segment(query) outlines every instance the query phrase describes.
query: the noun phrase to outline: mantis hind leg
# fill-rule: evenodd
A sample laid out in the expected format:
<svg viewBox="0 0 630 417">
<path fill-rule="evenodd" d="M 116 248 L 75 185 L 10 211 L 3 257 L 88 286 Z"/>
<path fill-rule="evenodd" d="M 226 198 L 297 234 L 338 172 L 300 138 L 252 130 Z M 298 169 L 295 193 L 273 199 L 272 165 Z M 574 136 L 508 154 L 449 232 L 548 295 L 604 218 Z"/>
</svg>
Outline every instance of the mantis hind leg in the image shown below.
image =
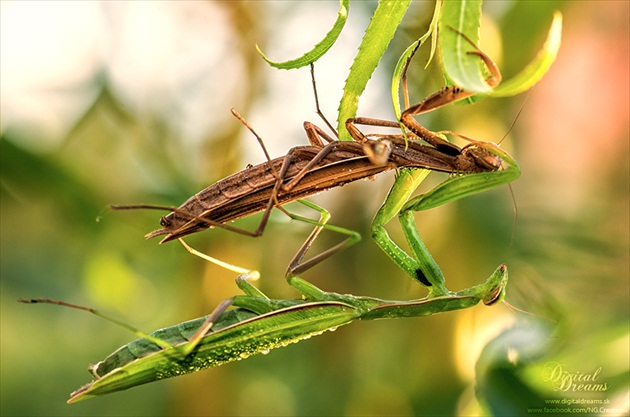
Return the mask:
<svg viewBox="0 0 630 417">
<path fill-rule="evenodd" d="M 361 240 L 360 233 L 341 227 L 328 224 L 330 213 L 320 206 L 306 200 L 296 200 L 300 203 L 320 213 L 320 220 L 315 220 L 292 213 L 281 207 L 277 208 L 292 219 L 315 225 L 314 229 L 291 260 L 287 268 L 286 274 L 287 282 L 306 298 L 318 300 L 323 298 L 326 293 L 309 283 L 296 277 L 296 276 L 337 253 L 355 244 Z M 249 281 L 258 279 L 261 275 L 258 271 L 245 269 L 219 260 L 209 256 L 189 246 L 183 239 L 179 238 L 180 242 L 188 252 L 205 260 L 240 274 L 237 280 L 237 284 L 248 296 L 238 296 L 247 298 L 251 297 L 269 300 L 265 295 L 255 288 Z M 305 261 L 303 259 L 315 240 L 324 229 L 339 233 L 346 236 L 344 240 Z M 239 304 L 234 304 L 243 307 Z"/>
<path fill-rule="evenodd" d="M 306 200 L 298 200 L 298 202 L 320 213 L 320 219 L 317 221 L 293 214 L 287 213 L 292 219 L 299 220 L 315 225 L 314 229 L 295 255 L 287 267 L 286 276 L 288 283 L 304 296 L 308 299 L 319 300 L 326 298 L 326 293 L 308 282 L 296 276 L 335 254 L 355 244 L 361 240 L 360 233 L 337 226 L 327 224 L 330 218 L 330 213 L 323 208 L 313 203 Z M 305 261 L 303 259 L 315 240 L 324 229 L 336 232 L 347 236 L 343 241 Z"/>
</svg>

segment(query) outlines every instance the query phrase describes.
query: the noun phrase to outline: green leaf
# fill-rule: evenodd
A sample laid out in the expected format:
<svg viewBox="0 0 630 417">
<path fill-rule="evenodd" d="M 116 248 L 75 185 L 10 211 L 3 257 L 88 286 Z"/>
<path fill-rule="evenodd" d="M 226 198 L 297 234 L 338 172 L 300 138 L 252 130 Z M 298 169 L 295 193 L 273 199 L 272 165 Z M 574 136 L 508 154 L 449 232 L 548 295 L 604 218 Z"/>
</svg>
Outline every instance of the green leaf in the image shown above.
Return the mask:
<svg viewBox="0 0 630 417">
<path fill-rule="evenodd" d="M 124 358 L 115 357 L 117 361 L 111 370 L 103 375 L 96 375 L 96 380 L 74 392 L 68 402 L 71 403 L 166 378 L 177 376 L 228 363 L 306 339 L 312 336 L 351 322 L 357 315 L 355 307 L 336 302 L 302 304 L 254 317 L 211 333 L 205 337 L 192 354 L 184 357 L 174 347 L 167 349 L 154 349 L 150 352 L 151 342 L 141 339 L 115 352 L 114 357 L 133 344 L 135 352 L 128 353 Z M 187 333 L 205 319 L 198 319 L 170 328 L 156 331 L 151 336 L 166 338 L 170 341 L 180 340 L 183 344 L 188 340 L 180 333 Z M 98 369 L 99 363 L 92 368 Z M 142 357 L 136 356 L 142 352 Z"/>
<path fill-rule="evenodd" d="M 475 49 L 461 34 L 469 38 L 474 44 L 478 44 L 481 13 L 481 0 L 450 0 L 443 3 L 439 24 L 439 44 L 443 68 L 445 75 L 452 83 L 465 90 L 477 93 L 487 93 L 492 90 L 485 81 L 486 76 L 483 70 L 483 64 L 477 55 L 468 54 Z"/>
<path fill-rule="evenodd" d="M 503 82 L 488 95 L 494 97 L 504 97 L 517 95 L 527 90 L 537 83 L 548 71 L 556 58 L 561 44 L 562 16 L 560 12 L 555 12 L 553 20 L 545 44 L 533 61 L 517 75 L 509 80 Z"/>
<path fill-rule="evenodd" d="M 415 52 L 426 40 L 429 36 L 433 34 L 431 45 L 431 52 L 425 68 L 429 65 L 433 57 L 437 47 L 437 34 L 441 5 L 441 1 L 437 1 L 435 6 L 434 13 L 430 26 L 427 32 L 405 50 L 397 62 L 392 79 L 392 101 L 397 121 L 399 120 L 401 115 L 400 96 L 400 87 L 402 80 L 403 72 L 408 62 L 413 56 Z"/>
<path fill-rule="evenodd" d="M 363 38 L 357 54 L 351 67 L 350 72 L 345 84 L 342 98 L 340 102 L 338 116 L 338 130 L 340 134 L 340 140 L 352 140 L 345 128 L 345 121 L 349 118 L 356 117 L 359 99 L 381 58 L 387 48 L 409 5 L 411 0 L 403 1 L 381 1 L 373 15 L 370 23 Z"/>
<path fill-rule="evenodd" d="M 310 300 L 271 300 L 245 281 L 240 282 L 239 286 L 248 296 L 237 296 L 227 300 L 236 308 L 224 311 L 214 318 L 212 329 L 207 332 L 195 346 L 187 346 L 194 337 L 209 316 L 196 319 L 158 330 L 118 349 L 105 359 L 89 367 L 95 380 L 71 394 L 70 403 L 156 381 L 222 365 L 307 339 L 359 319 L 370 320 L 390 318 L 419 317 L 472 307 L 492 296 L 499 290 L 504 294 L 508 278 L 505 266 L 500 266 L 485 283 L 454 293 L 439 297 L 405 301 L 383 300 L 375 298 L 323 292 L 309 283 L 297 277 L 292 278 L 291 284 L 302 293 L 312 292 L 318 299 Z M 97 315 L 132 331 L 130 326 L 101 314 Z M 189 348 L 188 354 L 183 353 Z"/>
<path fill-rule="evenodd" d="M 464 1 L 448 1 L 444 3 L 440 20 L 440 49 L 445 76 L 454 84 L 468 91 L 480 93 L 484 96 L 505 97 L 517 95 L 527 90 L 537 83 L 549 69 L 555 60 L 561 44 L 562 16 L 560 12 L 556 12 L 545 43 L 535 59 L 517 75 L 508 81 L 504 81 L 494 89 L 490 88 L 485 81 L 485 75 L 481 61 L 478 56 L 468 53 L 474 49 L 458 31 L 467 36 L 472 42 L 477 43 L 478 39 L 479 24 L 481 16 L 481 1 L 462 0 Z"/>
<path fill-rule="evenodd" d="M 257 44 L 256 47 L 257 50 L 263 58 L 266 61 L 273 67 L 280 69 L 295 69 L 303 67 L 315 62 L 329 50 L 338 38 L 346 22 L 348 14 L 350 0 L 340 0 L 340 7 L 337 19 L 332 28 L 326 35 L 323 40 L 316 44 L 314 48 L 299 58 L 283 62 L 274 62 L 267 58 L 263 52 L 259 48 Z"/>
</svg>

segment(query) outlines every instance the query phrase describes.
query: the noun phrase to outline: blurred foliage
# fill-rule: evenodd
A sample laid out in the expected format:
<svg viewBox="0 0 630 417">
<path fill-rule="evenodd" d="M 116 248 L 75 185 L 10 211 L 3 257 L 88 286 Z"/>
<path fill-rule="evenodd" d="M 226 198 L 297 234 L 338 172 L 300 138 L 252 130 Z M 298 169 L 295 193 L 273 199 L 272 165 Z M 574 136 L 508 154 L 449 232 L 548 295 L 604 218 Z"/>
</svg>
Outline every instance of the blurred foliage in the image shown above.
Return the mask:
<svg viewBox="0 0 630 417">
<path fill-rule="evenodd" d="M 334 20 L 338 3 L 260 2 L 174 3 L 166 7 L 188 25 L 212 26 L 207 15 L 194 8 L 212 8 L 227 29 L 202 44 L 230 40 L 229 56 L 202 55 L 212 72 L 206 73 L 191 64 L 186 82 L 176 86 L 155 84 L 161 93 L 136 102 L 130 99 L 142 78 L 123 85 L 112 61 L 127 42 L 118 28 L 120 6 L 100 6 L 109 19 L 100 36 L 119 41 L 87 82 L 50 87 L 46 94 L 66 94 L 88 103 L 74 118 L 66 118 L 66 130 L 35 131 L 12 124 L 4 105 L 21 98 L 7 95 L 3 42 L 3 128 L 0 144 L 1 249 L 1 415 L 512 415 L 524 407 L 541 408 L 548 399 L 609 399 L 611 408 L 628 408 L 629 307 L 628 6 L 627 2 L 502 2 L 484 3 L 481 47 L 495 58 L 507 79 L 519 70 L 541 46 L 556 8 L 564 13 L 563 47 L 548 76 L 531 92 L 514 129 L 502 144 L 521 164 L 523 175 L 512 187 L 518 210 L 515 223 L 508 189 L 496 190 L 418 215 L 418 227 L 453 290 L 479 283 L 502 261 L 511 268 L 507 301 L 538 316 L 533 317 L 498 306 L 417 319 L 358 323 L 268 355 L 69 406 L 64 403 L 69 393 L 90 379 L 86 367 L 135 337 L 91 315 L 52 306 L 21 306 L 16 299 L 43 296 L 94 306 L 148 331 L 206 314 L 221 300 L 237 293 L 233 274 L 192 257 L 176 244 L 158 245 L 141 237 L 158 226 L 158 212 L 110 212 L 107 203 L 177 204 L 198 190 L 253 161 L 242 152 L 255 144 L 238 121 L 228 118 L 231 105 L 251 120 L 259 112 L 274 120 L 278 133 L 251 123 L 284 150 L 304 141 L 299 130 L 304 117 L 293 108 L 313 113 L 307 70 L 302 77 L 306 98 L 300 102 L 292 75 L 269 68 L 255 52 L 255 42 L 271 57 L 277 44 L 288 44 L 313 22 L 322 28 L 312 39 L 321 38 Z M 324 290 L 402 299 L 425 295 L 368 239 L 370 221 L 393 179 L 385 175 L 315 197 L 333 213 L 333 223 L 362 232 L 364 241 L 303 275 Z M 262 271 L 261 290 L 277 299 L 296 296 L 283 280 L 284 268 L 310 230 L 277 214 L 263 237 L 254 240 L 216 229 L 190 238 L 189 243 L 217 258 Z M 489 99 L 471 106 L 453 106 L 420 119 L 433 130 L 450 129 L 483 140 L 499 140 L 509 128 L 524 99 Z M 413 2 L 379 70 L 389 75 L 401 51 L 428 28 L 433 3 Z M 605 392 L 556 392 L 543 375 L 547 363 L 561 363 L 568 372 L 592 373 L 600 367 L 599 381 L 611 387 Z M 428 47 L 412 63 L 411 97 L 422 98 L 442 86 L 437 64 L 422 72 Z M 207 124 L 192 137 L 185 117 L 193 100 L 218 103 L 219 112 L 202 114 Z M 348 69 L 337 62 L 354 55 L 358 43 L 335 46 L 318 64 L 320 72 L 331 66 L 343 78 Z M 357 24 L 361 33 L 376 5 L 371 2 L 352 3 L 345 32 Z M 380 87 L 377 73 L 365 90 L 381 91 L 382 114 L 365 114 L 361 102 L 360 115 L 388 118 L 387 81 Z M 154 71 L 167 73 L 178 60 L 173 56 Z M 324 248 L 339 237 L 323 235 L 315 246 Z M 206 82 L 213 85 L 212 95 L 198 97 Z M 286 124 L 294 128 L 296 138 L 281 135 Z M 255 229 L 259 216 L 238 223 Z M 275 93 L 274 76 L 288 89 Z M 336 97 L 322 97 L 335 109 L 341 90 Z M 335 80 L 318 76 L 320 88 Z M 2 27 L 12 16 L 3 8 Z M 4 42 L 27 42 L 3 35 Z M 38 2 L 28 18 L 37 19 Z M 396 225 L 390 233 L 400 239 Z"/>
</svg>

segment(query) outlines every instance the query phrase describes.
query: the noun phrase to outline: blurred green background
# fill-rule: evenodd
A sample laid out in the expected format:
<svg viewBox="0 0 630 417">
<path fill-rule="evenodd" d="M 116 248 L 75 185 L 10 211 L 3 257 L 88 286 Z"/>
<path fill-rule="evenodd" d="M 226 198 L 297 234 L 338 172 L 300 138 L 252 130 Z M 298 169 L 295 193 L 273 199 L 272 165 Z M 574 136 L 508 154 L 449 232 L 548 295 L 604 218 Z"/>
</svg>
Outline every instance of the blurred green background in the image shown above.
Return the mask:
<svg viewBox="0 0 630 417">
<path fill-rule="evenodd" d="M 629 312 L 629 3 L 624 1 L 492 2 L 485 4 L 481 47 L 497 60 L 507 80 L 527 63 L 541 46 L 555 9 L 564 14 L 563 44 L 556 64 L 526 98 L 486 100 L 473 106 L 452 106 L 419 119 L 432 130 L 450 129 L 482 140 L 498 141 L 505 135 L 524 101 L 523 113 L 502 145 L 522 164 L 523 176 L 512 185 L 517 215 L 507 186 L 418 215 L 419 231 L 444 271 L 449 289 L 458 290 L 484 281 L 500 262 L 510 267 L 507 301 L 538 316 L 530 316 L 499 305 L 415 319 L 360 322 L 296 345 L 225 366 L 66 406 L 69 393 L 91 380 L 87 368 L 135 336 L 89 314 L 50 305 L 32 306 L 16 303 L 17 298 L 49 297 L 92 306 L 149 331 L 207 314 L 220 301 L 236 293 L 234 274 L 189 255 L 176 243 L 164 245 L 142 239 L 144 234 L 159 227 L 159 211 L 111 212 L 106 205 L 144 203 L 175 205 L 220 178 L 265 159 L 252 136 L 228 111 L 234 106 L 263 137 L 273 157 L 307 141 L 300 125 L 305 119 L 321 124 L 315 114 L 308 70 L 280 71 L 268 67 L 255 51 L 255 43 L 274 61 L 298 57 L 323 37 L 336 17 L 338 2 L 2 2 L 1 7 L 1 88 L 2 94 L 1 189 L 1 415 L 524 415 L 544 407 L 568 407 L 567 399 L 611 402 L 589 414 L 622 415 L 628 410 Z M 333 213 L 333 223 L 362 232 L 364 241 L 305 273 L 304 277 L 325 290 L 398 299 L 420 298 L 425 294 L 369 240 L 369 224 L 393 180 L 393 172 L 312 198 Z M 260 288 L 272 298 L 294 298 L 297 294 L 284 282 L 284 269 L 310 229 L 277 213 L 261 238 L 254 239 L 215 229 L 191 237 L 188 243 L 217 258 L 261 271 Z M 351 3 L 349 19 L 339 41 L 315 67 L 323 112 L 333 120 L 347 72 L 376 3 Z M 359 115 L 390 119 L 389 78 L 398 55 L 427 28 L 434 3 L 414 2 L 361 100 Z M 443 85 L 437 62 L 423 72 L 428 50 L 423 50 L 410 71 L 412 100 L 418 101 Z M 607 391 L 555 390 L 547 370 L 556 363 L 571 374 L 594 375 Z M 322 235 L 314 249 L 330 247 L 340 236 Z M 238 224 L 253 231 L 259 215 Z M 401 242 L 398 224 L 391 224 L 390 233 Z M 433 173 L 432 184 L 445 178 Z"/>
</svg>

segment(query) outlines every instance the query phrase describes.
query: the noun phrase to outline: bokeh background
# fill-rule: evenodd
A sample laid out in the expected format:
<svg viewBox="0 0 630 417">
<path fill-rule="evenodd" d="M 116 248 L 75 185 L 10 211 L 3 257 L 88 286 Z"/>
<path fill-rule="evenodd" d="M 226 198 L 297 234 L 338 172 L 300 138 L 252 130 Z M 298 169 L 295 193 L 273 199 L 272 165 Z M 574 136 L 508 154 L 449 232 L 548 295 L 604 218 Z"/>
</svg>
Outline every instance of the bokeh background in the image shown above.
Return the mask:
<svg viewBox="0 0 630 417">
<path fill-rule="evenodd" d="M 507 79 L 531 60 L 544 41 L 554 9 L 564 14 L 563 42 L 558 59 L 547 76 L 525 97 L 486 100 L 472 106 L 452 106 L 419 119 L 432 130 L 449 129 L 483 140 L 498 141 L 506 134 L 521 106 L 524 110 L 502 145 L 519 160 L 524 175 L 509 190 L 507 186 L 417 215 L 419 230 L 446 275 L 448 288 L 456 291 L 484 281 L 499 263 L 506 262 L 510 271 L 507 301 L 536 317 L 500 305 L 413 319 L 360 322 L 292 346 L 215 369 L 155 383 L 73 405 L 64 404 L 70 392 L 91 380 L 86 368 L 135 336 L 88 313 L 53 306 L 17 304 L 17 298 L 50 297 L 92 306 L 148 331 L 207 314 L 222 300 L 236 293 L 234 274 L 192 256 L 176 243 L 162 245 L 142 237 L 158 227 L 159 211 L 111 212 L 106 205 L 142 203 L 177 205 L 212 182 L 265 158 L 251 134 L 228 112 L 234 106 L 263 137 L 273 157 L 307 141 L 301 127 L 305 119 L 321 124 L 315 114 L 308 69 L 281 72 L 268 66 L 255 51 L 255 43 L 273 60 L 296 58 L 321 39 L 337 17 L 338 2 L 51 2 L 1 1 L 1 35 L 1 415 L 505 415 L 545 407 L 550 399 L 607 399 L 610 407 L 628 411 L 629 303 L 629 3 L 625 1 L 489 2 L 484 5 L 482 48 L 497 60 Z M 425 294 L 370 241 L 369 225 L 394 178 L 391 173 L 316 196 L 312 200 L 332 211 L 334 224 L 360 231 L 365 240 L 302 275 L 326 290 L 397 299 L 421 298 Z M 262 238 L 254 239 L 217 229 L 190 237 L 189 243 L 214 257 L 262 272 L 259 287 L 272 298 L 294 298 L 296 294 L 283 279 L 285 267 L 310 229 L 276 213 Z M 333 120 L 348 70 L 376 2 L 351 3 L 349 19 L 339 41 L 315 67 L 323 112 Z M 434 3 L 414 2 L 360 101 L 359 115 L 392 119 L 388 79 L 399 54 L 427 28 Z M 595 374 L 607 392 L 555 391 L 544 370 L 556 363 L 569 373 Z M 443 86 L 437 61 L 424 72 L 427 50 L 423 50 L 411 70 L 411 96 L 417 101 Z M 323 234 L 313 250 L 327 248 L 340 238 Z M 259 215 L 238 224 L 254 230 Z M 394 239 L 402 241 L 397 223 L 388 227 Z M 601 410 L 592 414 L 623 415 L 622 411 Z M 433 173 L 427 187 L 445 178 Z"/>
</svg>

